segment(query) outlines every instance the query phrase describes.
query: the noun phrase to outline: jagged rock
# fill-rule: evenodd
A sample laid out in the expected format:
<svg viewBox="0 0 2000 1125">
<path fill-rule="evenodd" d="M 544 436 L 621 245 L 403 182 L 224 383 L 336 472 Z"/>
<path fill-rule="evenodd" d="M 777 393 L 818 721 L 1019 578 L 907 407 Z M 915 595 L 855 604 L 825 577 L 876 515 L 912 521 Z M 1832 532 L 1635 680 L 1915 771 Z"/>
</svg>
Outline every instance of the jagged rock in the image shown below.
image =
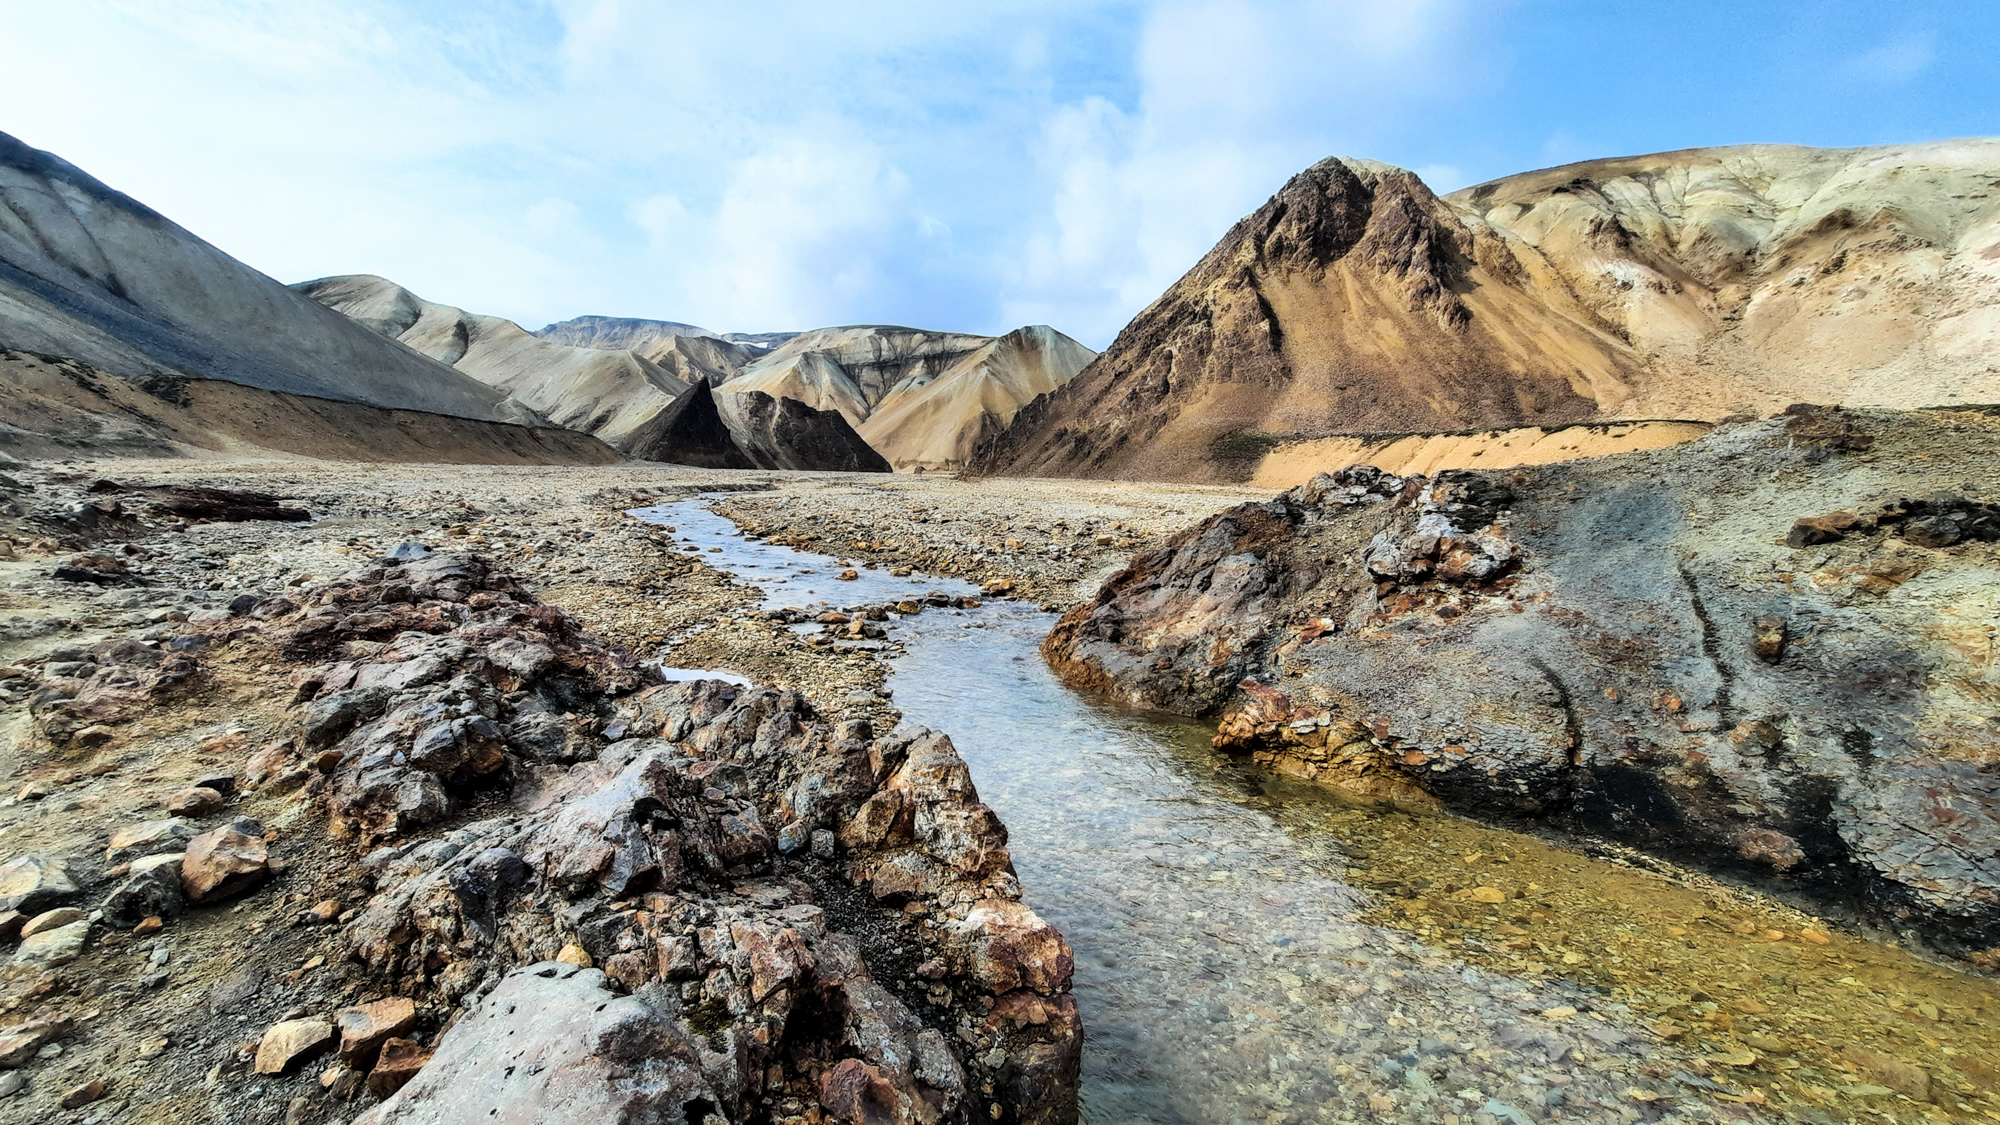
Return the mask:
<svg viewBox="0 0 2000 1125">
<path fill-rule="evenodd" d="M 74 1022 L 65 1017 L 50 1019 L 38 1019 L 0 1028 L 0 1069 L 14 1069 L 25 1065 L 36 1057 L 36 1053 L 45 1045 L 70 1034 L 74 1029 Z"/>
<path fill-rule="evenodd" d="M 90 651 L 91 662 L 69 676 L 51 679 L 29 701 L 29 711 L 35 731 L 59 748 L 81 738 L 99 745 L 115 735 L 116 729 L 144 715 L 162 700 L 171 698 L 199 674 L 198 661 L 188 653 L 158 650 L 129 637 L 102 642 Z"/>
<path fill-rule="evenodd" d="M 182 875 L 185 853 L 166 853 L 143 857 L 133 862 L 126 880 L 106 898 L 102 906 L 105 921 L 112 926 L 129 929 L 152 917 L 163 919 L 171 918 L 183 912 L 187 900 Z"/>
<path fill-rule="evenodd" d="M 78 893 L 79 889 L 60 860 L 36 854 L 28 854 L 0 866 L 0 910 L 17 910 L 30 916 L 60 904 Z"/>
</svg>

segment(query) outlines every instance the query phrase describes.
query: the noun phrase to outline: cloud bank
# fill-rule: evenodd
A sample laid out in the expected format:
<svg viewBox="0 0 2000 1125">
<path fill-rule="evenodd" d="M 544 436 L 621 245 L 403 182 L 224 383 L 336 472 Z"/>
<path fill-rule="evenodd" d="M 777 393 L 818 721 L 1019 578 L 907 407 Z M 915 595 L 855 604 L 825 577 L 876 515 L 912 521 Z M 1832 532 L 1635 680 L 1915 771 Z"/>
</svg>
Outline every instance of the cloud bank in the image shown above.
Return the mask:
<svg viewBox="0 0 2000 1125">
<path fill-rule="evenodd" d="M 0 48 L 11 62 L 0 127 L 68 158 L 266 272 L 288 281 L 335 273 L 378 272 L 435 299 L 537 325 L 582 313 L 657 317 L 749 331 L 880 321 L 989 332 L 1045 321 L 1099 346 L 1290 175 L 1327 154 L 1365 155 L 1415 166 L 1441 190 L 1531 165 L 1551 134 L 1616 144 L 1636 110 L 1624 103 L 1586 121 L 1574 76 L 1520 60 L 1552 39 L 1531 24 L 1546 6 L 1442 0 L 1006 0 L 976 5 L 770 2 L 728 5 L 607 0 L 508 0 L 470 5 L 431 0 L 1 0 Z M 1916 27 L 1884 47 L 1878 37 L 1844 45 L 1837 57 L 1879 81 L 1921 85 L 1953 39 Z"/>
</svg>

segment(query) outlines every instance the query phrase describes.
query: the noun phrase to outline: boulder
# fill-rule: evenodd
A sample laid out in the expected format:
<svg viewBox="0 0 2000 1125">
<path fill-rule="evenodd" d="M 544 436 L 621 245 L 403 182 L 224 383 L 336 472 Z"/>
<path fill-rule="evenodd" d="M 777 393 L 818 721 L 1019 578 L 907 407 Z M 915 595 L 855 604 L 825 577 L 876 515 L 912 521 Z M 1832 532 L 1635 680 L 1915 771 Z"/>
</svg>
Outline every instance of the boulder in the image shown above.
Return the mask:
<svg viewBox="0 0 2000 1125">
<path fill-rule="evenodd" d="M 178 915 L 185 909 L 186 897 L 183 881 L 184 853 L 168 853 L 144 857 L 134 862 L 127 877 L 105 900 L 102 907 L 106 924 L 123 929 L 136 927 L 149 918 L 167 919 Z"/>
<path fill-rule="evenodd" d="M 309 1018 L 283 1021 L 269 1027 L 262 1037 L 255 1055 L 254 1068 L 259 1075 L 280 1075 L 297 1063 L 320 1053 L 332 1044 L 334 1037 L 333 1026 L 326 1020 Z"/>
<path fill-rule="evenodd" d="M 366 1070 L 372 1067 L 385 1042 L 406 1034 L 416 1026 L 416 1004 L 408 998 L 389 998 L 344 1009 L 334 1015 L 334 1024 L 341 1036 L 339 1051 L 342 1062 L 357 1069 Z"/>
<path fill-rule="evenodd" d="M 0 866 L 0 910 L 17 910 L 31 916 L 64 902 L 78 894 L 78 888 L 61 861 L 42 855 L 30 854 L 18 858 Z"/>
<path fill-rule="evenodd" d="M 187 902 L 198 904 L 228 898 L 260 883 L 269 873 L 269 854 L 263 839 L 243 833 L 231 825 L 197 835 L 190 843 L 182 863 L 181 876 Z"/>
<path fill-rule="evenodd" d="M 75 960 L 84 953 L 90 929 L 90 921 L 81 920 L 41 932 L 23 940 L 15 953 L 13 963 L 17 968 L 46 969 Z"/>
<path fill-rule="evenodd" d="M 199 833 L 180 816 L 167 819 L 150 821 L 118 829 L 111 834 L 105 853 L 105 863 L 113 864 L 137 857 L 165 852 L 184 852 L 188 842 Z"/>
</svg>

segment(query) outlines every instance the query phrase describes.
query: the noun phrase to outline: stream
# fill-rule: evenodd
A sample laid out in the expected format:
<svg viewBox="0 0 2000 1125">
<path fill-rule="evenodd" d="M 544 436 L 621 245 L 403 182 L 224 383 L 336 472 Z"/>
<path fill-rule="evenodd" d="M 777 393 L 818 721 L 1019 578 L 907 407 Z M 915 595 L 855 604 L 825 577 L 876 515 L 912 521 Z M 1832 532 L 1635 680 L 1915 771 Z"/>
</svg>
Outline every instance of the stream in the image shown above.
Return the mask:
<svg viewBox="0 0 2000 1125">
<path fill-rule="evenodd" d="M 891 622 L 890 686 L 906 723 L 945 730 L 970 765 L 981 796 L 1009 826 L 1011 851 L 1030 906 L 1061 929 L 1076 951 L 1074 990 L 1084 1024 L 1083 1119 L 1096 1125 L 1381 1121 L 1484 1125 L 1602 1121 L 1746 1119 L 1743 1111 L 1645 1068 L 1661 1049 L 1618 1007 L 1560 981 L 1520 979 L 1452 961 L 1444 951 L 1358 919 L 1366 895 L 1342 880 L 1349 861 L 1339 826 L 1355 816 L 1404 816 L 1356 809 L 1321 792 L 1244 770 L 1209 749 L 1207 727 L 1105 707 L 1062 686 L 1037 651 L 1055 616 L 1018 602 L 1001 601 L 966 610 L 933 610 Z M 676 539 L 706 563 L 764 591 L 767 607 L 886 603 L 932 590 L 976 594 L 966 582 L 861 569 L 857 580 L 836 581 L 834 560 L 748 538 L 696 499 L 632 512 L 640 520 L 674 526 Z"/>
</svg>

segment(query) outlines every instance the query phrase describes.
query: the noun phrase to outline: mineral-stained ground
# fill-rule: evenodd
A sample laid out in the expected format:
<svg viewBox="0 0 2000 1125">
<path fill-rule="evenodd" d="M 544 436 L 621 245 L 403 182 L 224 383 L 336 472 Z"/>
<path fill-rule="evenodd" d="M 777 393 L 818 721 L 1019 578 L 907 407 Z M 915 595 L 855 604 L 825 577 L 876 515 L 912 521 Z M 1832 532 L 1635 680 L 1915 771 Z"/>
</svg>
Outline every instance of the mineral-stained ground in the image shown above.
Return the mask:
<svg viewBox="0 0 2000 1125">
<path fill-rule="evenodd" d="M 626 509 L 734 487 L 720 505 L 749 532 L 870 569 L 917 568 L 1071 613 L 1051 649 L 1082 684 L 1221 718 L 1217 768 L 1255 770 L 1241 755 L 1360 797 L 1339 826 L 1367 920 L 1405 930 L 1451 960 L 1590 988 L 1646 1019 L 1645 1033 L 1747 1115 L 1964 1119 L 1997 1109 L 2000 991 L 1990 984 L 1977 747 L 1992 736 L 1992 417 L 1964 413 L 1800 415 L 1721 430 L 1695 445 L 1607 461 L 1408 482 L 1355 474 L 1279 497 L 1239 489 L 702 471 L 657 466 L 545 469 L 168 462 L 46 463 L 0 469 L 0 904 L 9 960 L 0 988 L 0 1121 L 294 1121 L 597 1120 L 644 1112 L 666 1121 L 1069 1121 L 1084 1021 L 1069 993 L 1072 950 L 1023 900 L 1004 831 L 945 732 L 901 730 L 869 625 L 906 610 L 860 605 L 813 632 Z M 660 682 L 652 663 L 730 671 L 750 683 Z M 1642 1118 L 1665 1112 L 1647 1085 L 1625 1101 Z"/>
</svg>

